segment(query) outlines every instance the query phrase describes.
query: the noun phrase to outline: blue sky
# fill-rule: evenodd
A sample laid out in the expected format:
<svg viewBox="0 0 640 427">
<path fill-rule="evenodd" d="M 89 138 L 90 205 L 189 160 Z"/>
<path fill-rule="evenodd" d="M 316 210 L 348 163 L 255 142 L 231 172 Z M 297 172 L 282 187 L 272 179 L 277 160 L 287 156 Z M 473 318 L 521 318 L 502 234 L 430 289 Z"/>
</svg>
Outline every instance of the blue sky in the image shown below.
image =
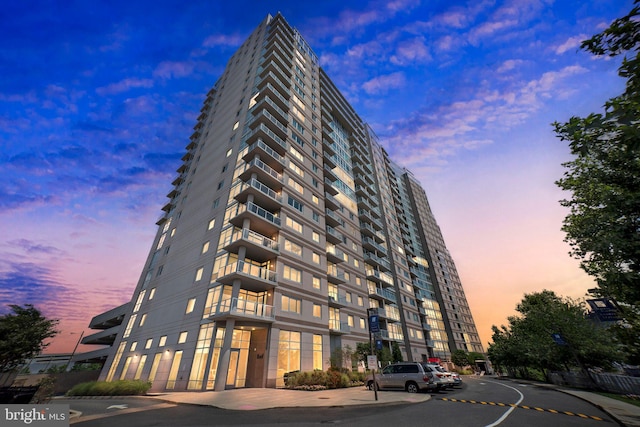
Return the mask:
<svg viewBox="0 0 640 427">
<path fill-rule="evenodd" d="M 129 300 L 153 239 L 155 226 L 205 96 L 221 74 L 229 57 L 266 15 L 279 12 L 306 37 L 330 77 L 364 120 L 370 123 L 393 159 L 412 170 L 424 185 L 462 280 L 484 344 L 490 339 L 490 325 L 504 323 L 524 294 L 549 288 L 564 296 L 581 297 L 593 283 L 570 257 L 560 229 L 565 212 L 557 202 L 565 196 L 553 183 L 562 176 L 561 162 L 569 160 L 567 147 L 554 136 L 551 123 L 600 111 L 605 100 L 621 92 L 624 82 L 616 74 L 620 59 L 597 58 L 578 49 L 580 43 L 632 9 L 632 1 L 519 0 L 471 1 L 398 0 L 394 1 L 324 1 L 311 4 L 299 1 L 94 1 L 30 1 L 5 3 L 0 11 L 0 215 L 4 232 L 0 240 L 0 305 L 34 303 L 47 314 L 61 319 L 61 334 L 50 350 L 66 351 L 75 343 L 69 336 L 84 329 L 93 315 Z"/>
</svg>

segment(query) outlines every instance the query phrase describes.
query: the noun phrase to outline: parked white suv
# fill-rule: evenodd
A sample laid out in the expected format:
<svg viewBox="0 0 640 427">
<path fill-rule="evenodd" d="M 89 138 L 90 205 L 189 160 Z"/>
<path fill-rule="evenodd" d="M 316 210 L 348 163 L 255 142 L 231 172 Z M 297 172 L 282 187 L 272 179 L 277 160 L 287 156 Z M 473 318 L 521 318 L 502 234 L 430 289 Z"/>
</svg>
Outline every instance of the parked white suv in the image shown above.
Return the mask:
<svg viewBox="0 0 640 427">
<path fill-rule="evenodd" d="M 426 365 L 416 362 L 400 362 L 385 367 L 379 372 L 375 373 L 375 383 L 378 390 L 393 389 L 403 389 L 410 393 L 415 393 L 422 391 L 436 390 L 438 387 L 434 380 L 434 374 Z M 366 387 L 373 390 L 374 382 L 371 373 L 366 380 Z"/>
<path fill-rule="evenodd" d="M 446 371 L 444 368 L 437 364 L 427 364 L 426 368 L 430 369 L 434 376 L 434 382 L 438 385 L 438 389 L 451 388 L 455 385 L 455 382 L 452 373 Z"/>
</svg>

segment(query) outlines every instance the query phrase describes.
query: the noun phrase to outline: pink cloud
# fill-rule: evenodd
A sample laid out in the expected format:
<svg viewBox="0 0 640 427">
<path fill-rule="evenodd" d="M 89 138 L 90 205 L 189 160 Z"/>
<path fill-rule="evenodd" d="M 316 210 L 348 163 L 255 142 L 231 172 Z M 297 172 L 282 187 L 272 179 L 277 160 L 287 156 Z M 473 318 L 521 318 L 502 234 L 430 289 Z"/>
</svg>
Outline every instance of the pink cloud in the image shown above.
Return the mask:
<svg viewBox="0 0 640 427">
<path fill-rule="evenodd" d="M 184 61 L 180 62 L 176 61 L 162 61 L 156 68 L 153 73 L 154 77 L 159 77 L 165 79 L 184 77 L 190 75 L 193 71 L 195 67 L 195 63 L 191 61 Z"/>
<path fill-rule="evenodd" d="M 379 76 L 372 79 L 366 82 L 362 86 L 363 90 L 369 94 L 378 94 L 386 92 L 392 89 L 402 87 L 405 83 L 405 75 L 401 72 L 395 72 L 395 73 Z"/>
<path fill-rule="evenodd" d="M 111 95 L 119 93 L 125 92 L 133 88 L 140 88 L 138 87 L 148 88 L 153 87 L 154 83 L 152 79 L 126 78 L 127 79 L 101 87 L 97 87 L 96 92 L 100 95 Z"/>
<path fill-rule="evenodd" d="M 390 61 L 397 65 L 402 65 L 413 64 L 421 62 L 425 62 L 431 60 L 431 56 L 424 42 L 424 38 L 418 37 L 411 40 L 401 42 L 397 47 L 395 55 L 391 56 Z"/>
<path fill-rule="evenodd" d="M 578 50 L 582 42 L 589 37 L 583 34 L 572 37 L 568 39 L 563 43 L 555 48 L 555 53 L 559 55 L 564 53 L 570 50 Z"/>
</svg>

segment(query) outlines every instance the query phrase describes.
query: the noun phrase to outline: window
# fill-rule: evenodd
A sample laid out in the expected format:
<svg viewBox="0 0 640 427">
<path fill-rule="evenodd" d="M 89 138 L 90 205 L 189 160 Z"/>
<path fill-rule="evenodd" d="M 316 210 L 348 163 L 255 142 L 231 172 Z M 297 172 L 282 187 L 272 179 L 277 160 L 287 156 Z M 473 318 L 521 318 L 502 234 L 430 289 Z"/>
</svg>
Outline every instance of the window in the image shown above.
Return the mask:
<svg viewBox="0 0 640 427">
<path fill-rule="evenodd" d="M 135 342 L 132 342 L 130 347 L 130 351 L 135 351 L 137 347 L 137 341 L 133 341 Z"/>
<path fill-rule="evenodd" d="M 188 300 L 188 301 L 186 309 L 185 314 L 189 314 L 189 313 L 193 312 L 195 306 L 196 298 L 192 298 Z"/>
<path fill-rule="evenodd" d="M 143 314 L 142 315 L 140 319 L 139 326 L 140 327 L 142 327 L 144 324 L 146 320 L 147 316 L 147 314 L 145 313 Z"/>
<path fill-rule="evenodd" d="M 153 288 L 150 290 L 149 297 L 148 299 L 151 300 L 154 298 L 155 294 L 156 288 Z"/>
<path fill-rule="evenodd" d="M 322 335 L 313 335 L 313 370 L 323 370 L 323 366 L 322 347 L 323 347 L 322 340 Z"/>
<path fill-rule="evenodd" d="M 289 240 L 285 239 L 284 246 L 284 250 L 295 254 L 299 256 L 302 256 L 302 246 L 295 243 Z"/>
<path fill-rule="evenodd" d="M 314 242 L 320 242 L 320 234 L 315 231 L 313 231 L 312 234 L 312 238 Z"/>
<path fill-rule="evenodd" d="M 295 282 L 301 283 L 302 281 L 302 274 L 301 270 L 299 270 L 287 265 L 284 265 L 284 268 L 283 277 L 288 280 Z"/>
<path fill-rule="evenodd" d="M 167 336 L 161 336 L 159 340 L 158 347 L 162 347 L 165 346 L 166 342 Z"/>
<path fill-rule="evenodd" d="M 346 302 L 351 303 L 352 301 L 352 294 L 349 292 L 347 292 L 346 295 Z"/>
<path fill-rule="evenodd" d="M 145 364 L 147 359 L 147 355 L 142 355 L 139 362 L 133 379 L 135 380 L 139 380 L 141 376 Z"/>
<path fill-rule="evenodd" d="M 347 318 L 348 324 L 350 327 L 354 327 L 354 317 L 352 315 L 348 315 Z"/>
<path fill-rule="evenodd" d="M 208 224 L 208 230 L 211 230 L 215 225 L 215 218 L 213 219 L 211 219 Z"/>
<path fill-rule="evenodd" d="M 320 217 L 318 213 L 316 212 L 312 212 L 312 218 L 315 222 L 319 222 Z"/>
<path fill-rule="evenodd" d="M 277 355 L 277 378 L 276 387 L 284 387 L 284 374 L 287 372 L 296 371 L 300 370 L 301 348 L 301 333 L 299 332 L 281 330 L 279 333 L 279 339 Z"/>
<path fill-rule="evenodd" d="M 359 325 L 361 329 L 365 329 L 365 319 L 363 318 L 359 318 Z"/>
<path fill-rule="evenodd" d="M 147 349 L 151 348 L 153 342 L 153 338 L 149 338 L 149 340 L 148 338 L 145 344 L 145 349 Z"/>
<path fill-rule="evenodd" d="M 217 188 L 217 190 L 219 190 L 223 188 L 224 184 L 224 180 L 223 180 L 219 182 Z"/>
<path fill-rule="evenodd" d="M 291 146 L 289 147 L 289 151 L 294 157 L 302 162 L 304 162 L 304 157 L 301 152 L 300 152 Z"/>
<path fill-rule="evenodd" d="M 226 153 L 226 157 L 230 157 L 233 151 L 233 150 L 231 147 Z"/>
<path fill-rule="evenodd" d="M 314 194 L 313 196 L 312 194 L 312 200 L 314 204 L 319 204 L 319 200 L 318 196 Z"/>
<path fill-rule="evenodd" d="M 203 271 L 203 267 L 201 267 L 196 271 L 195 280 L 196 282 L 200 281 L 202 279 Z"/>
<path fill-rule="evenodd" d="M 313 316 L 319 318 L 323 317 L 322 316 L 322 306 L 319 304 L 313 304 Z"/>
<path fill-rule="evenodd" d="M 297 174 L 302 177 L 304 177 L 304 171 L 298 166 L 294 163 L 290 161 L 289 164 L 290 169 Z M 314 165 L 315 167 L 315 164 Z"/>
<path fill-rule="evenodd" d="M 360 296 L 358 296 L 358 306 L 362 306 L 364 305 L 363 302 L 363 298 Z"/>
<path fill-rule="evenodd" d="M 314 252 L 312 256 L 312 259 L 315 264 L 319 264 L 321 263 L 321 259 L 319 254 Z"/>
<path fill-rule="evenodd" d="M 299 193 L 302 194 L 304 194 L 304 187 L 300 184 L 291 178 L 288 179 L 288 184 L 295 190 Z"/>
<path fill-rule="evenodd" d="M 300 233 L 304 232 L 303 231 L 303 225 L 300 223 L 296 221 L 291 218 L 287 217 L 285 222 L 287 226 Z"/>
<path fill-rule="evenodd" d="M 321 285 L 321 280 L 319 277 L 315 277 L 315 275 L 312 280 L 312 284 L 313 288 L 318 289 L 320 289 Z"/>
<path fill-rule="evenodd" d="M 185 343 L 187 339 L 188 333 L 187 331 L 184 331 L 180 333 L 178 340 L 178 344 L 180 344 Z"/>
<path fill-rule="evenodd" d="M 239 125 L 239 121 L 236 121 L 233 126 L 233 129 L 231 129 L 235 131 L 238 127 Z"/>
<path fill-rule="evenodd" d="M 213 202 L 212 207 L 214 209 L 218 207 L 220 203 L 220 198 L 216 198 Z"/>
<path fill-rule="evenodd" d="M 208 241 L 203 244 L 201 254 L 208 252 L 210 243 L 209 241 Z"/>
<path fill-rule="evenodd" d="M 296 199 L 290 196 L 288 196 L 288 204 L 294 208 L 301 212 L 303 212 L 303 207 L 304 207 L 302 203 Z"/>
<path fill-rule="evenodd" d="M 296 298 L 290 297 L 282 294 L 281 301 L 282 307 L 282 311 L 293 312 L 299 314 L 301 313 L 301 300 Z"/>
</svg>

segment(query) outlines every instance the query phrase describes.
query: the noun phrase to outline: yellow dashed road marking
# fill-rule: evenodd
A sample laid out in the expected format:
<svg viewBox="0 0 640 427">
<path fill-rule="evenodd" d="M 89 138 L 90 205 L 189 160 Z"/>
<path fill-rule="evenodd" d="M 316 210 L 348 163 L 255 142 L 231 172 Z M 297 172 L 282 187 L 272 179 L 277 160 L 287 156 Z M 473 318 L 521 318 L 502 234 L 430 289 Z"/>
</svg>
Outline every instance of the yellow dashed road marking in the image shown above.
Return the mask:
<svg viewBox="0 0 640 427">
<path fill-rule="evenodd" d="M 541 412 L 547 412 L 555 414 L 562 414 L 570 416 L 577 416 L 581 418 L 594 420 L 599 421 L 605 421 L 599 417 L 565 411 L 560 411 L 552 409 L 548 409 L 537 407 L 532 407 L 524 405 L 508 404 L 503 403 L 499 402 L 490 402 L 469 400 L 450 398 L 441 398 L 440 400 L 444 401 L 466 403 L 479 404 L 497 406 L 507 406 L 514 407 L 522 409 L 532 409 Z"/>
</svg>

